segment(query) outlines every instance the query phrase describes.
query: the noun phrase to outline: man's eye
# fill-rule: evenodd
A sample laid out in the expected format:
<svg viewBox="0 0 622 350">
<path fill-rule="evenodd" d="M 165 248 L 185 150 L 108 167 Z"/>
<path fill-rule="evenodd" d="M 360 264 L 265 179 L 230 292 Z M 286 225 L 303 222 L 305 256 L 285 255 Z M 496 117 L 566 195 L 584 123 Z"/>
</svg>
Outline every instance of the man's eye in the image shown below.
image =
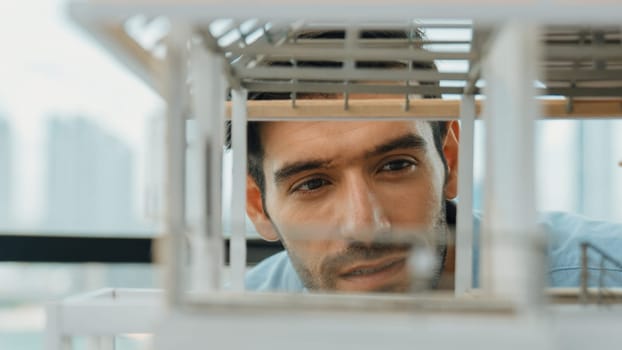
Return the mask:
<svg viewBox="0 0 622 350">
<path fill-rule="evenodd" d="M 294 188 L 294 191 L 312 191 L 316 190 L 325 185 L 329 182 L 321 178 L 316 178 L 304 182 Z"/>
<path fill-rule="evenodd" d="M 387 163 L 381 168 L 381 171 L 386 171 L 390 172 L 403 170 L 415 166 L 414 162 L 407 160 L 395 160 Z"/>
</svg>

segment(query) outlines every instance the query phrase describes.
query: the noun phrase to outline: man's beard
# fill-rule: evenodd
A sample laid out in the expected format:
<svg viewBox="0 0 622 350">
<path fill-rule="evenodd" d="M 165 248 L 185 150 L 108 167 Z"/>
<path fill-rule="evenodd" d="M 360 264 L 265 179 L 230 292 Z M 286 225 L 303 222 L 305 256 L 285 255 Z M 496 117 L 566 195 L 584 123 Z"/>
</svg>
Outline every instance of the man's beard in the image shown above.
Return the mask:
<svg viewBox="0 0 622 350">
<path fill-rule="evenodd" d="M 308 290 L 336 291 L 340 272 L 344 266 L 350 266 L 354 264 L 377 259 L 392 255 L 403 255 L 416 254 L 415 246 L 421 243 L 425 237 L 434 242 L 429 242 L 428 249 L 434 246 L 436 259 L 435 269 L 428 282 L 427 288 L 436 288 L 440 279 L 444 267 L 447 250 L 447 243 L 449 235 L 449 230 L 446 219 L 445 202 L 441 201 L 441 206 L 433 225 L 424 232 L 420 229 L 414 229 L 410 231 L 411 235 L 406 237 L 402 229 L 396 240 L 391 241 L 394 232 L 384 232 L 378 235 L 376 239 L 370 242 L 353 241 L 349 243 L 346 249 L 338 253 L 325 257 L 320 265 L 316 277 L 312 272 L 288 245 L 286 240 L 281 239 L 288 253 L 290 259 L 301 281 Z M 372 291 L 377 292 L 405 292 L 413 289 L 412 280 L 406 280 L 396 284 L 386 285 Z M 279 236 L 283 238 L 276 225 L 272 223 Z"/>
</svg>

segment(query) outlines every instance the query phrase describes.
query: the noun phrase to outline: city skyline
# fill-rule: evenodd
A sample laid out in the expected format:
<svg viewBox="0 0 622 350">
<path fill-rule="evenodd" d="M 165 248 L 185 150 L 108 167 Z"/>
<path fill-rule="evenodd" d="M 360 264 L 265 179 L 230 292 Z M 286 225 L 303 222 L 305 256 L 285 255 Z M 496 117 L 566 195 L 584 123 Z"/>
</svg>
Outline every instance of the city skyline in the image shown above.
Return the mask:
<svg viewBox="0 0 622 350">
<path fill-rule="evenodd" d="M 12 188 L 11 183 L 12 179 L 11 172 L 12 142 L 12 138 L 10 126 L 8 122 L 3 115 L 0 115 L 0 198 L 0 228 L 6 229 L 10 227 L 12 223 L 11 220 L 12 217 L 11 212 L 12 209 L 10 204 L 12 194 L 11 189 Z"/>
<path fill-rule="evenodd" d="M 51 118 L 46 124 L 46 157 L 47 161 L 45 185 L 46 191 L 46 204 L 45 227 L 51 230 L 100 231 L 116 232 L 121 231 L 132 232 L 141 228 L 136 210 L 133 205 L 137 192 L 133 174 L 135 166 L 135 159 L 130 147 L 119 138 L 86 118 L 76 117 L 72 118 Z"/>
</svg>

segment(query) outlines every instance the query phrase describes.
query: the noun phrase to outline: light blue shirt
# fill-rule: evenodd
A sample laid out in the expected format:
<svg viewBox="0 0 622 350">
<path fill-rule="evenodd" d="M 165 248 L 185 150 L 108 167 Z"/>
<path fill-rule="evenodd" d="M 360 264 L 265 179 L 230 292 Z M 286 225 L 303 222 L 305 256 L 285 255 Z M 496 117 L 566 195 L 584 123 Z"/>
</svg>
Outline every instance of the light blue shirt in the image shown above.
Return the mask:
<svg viewBox="0 0 622 350">
<path fill-rule="evenodd" d="M 604 251 L 618 261 L 622 261 L 622 224 L 590 220 L 578 215 L 556 212 L 540 214 L 540 222 L 549 242 L 547 250 L 549 262 L 548 275 L 548 282 L 550 287 L 576 287 L 580 285 L 581 267 L 581 243 L 588 242 Z M 304 288 L 286 252 L 282 251 L 266 259 L 249 271 L 246 277 L 246 288 L 251 291 L 302 292 Z M 622 287 L 622 269 L 609 261 L 603 261 L 598 253 L 589 248 L 588 253 L 588 268 L 589 274 L 588 285 L 593 286 L 615 286 Z M 479 286 L 479 267 L 478 235 L 480 224 L 479 215 L 475 215 L 474 226 L 473 287 Z"/>
</svg>

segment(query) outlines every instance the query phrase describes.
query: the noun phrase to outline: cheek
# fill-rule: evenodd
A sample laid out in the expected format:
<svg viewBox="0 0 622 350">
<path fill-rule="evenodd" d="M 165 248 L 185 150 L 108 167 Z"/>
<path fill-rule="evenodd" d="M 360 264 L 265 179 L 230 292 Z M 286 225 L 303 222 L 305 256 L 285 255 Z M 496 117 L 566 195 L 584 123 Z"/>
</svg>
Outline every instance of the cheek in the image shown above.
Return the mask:
<svg viewBox="0 0 622 350">
<path fill-rule="evenodd" d="M 308 237 L 301 239 L 292 239 L 290 237 L 284 239 L 284 243 L 291 254 L 295 255 L 296 260 L 297 260 L 309 270 L 313 272 L 318 271 L 323 257 L 334 248 L 330 241 L 326 240 L 315 240 Z"/>
<path fill-rule="evenodd" d="M 338 254 L 345 249 L 344 244 L 337 240 L 324 239 L 320 238 L 326 232 L 314 232 L 314 230 L 296 231 L 291 231 L 284 228 L 281 236 L 284 244 L 288 252 L 290 259 L 299 275 L 307 286 L 315 286 L 315 288 L 326 288 L 325 277 L 322 272 L 322 265 L 329 256 Z"/>
<path fill-rule="evenodd" d="M 418 177 L 410 180 L 403 184 L 397 185 L 396 184 L 381 186 L 378 195 L 383 207 L 385 213 L 394 227 L 399 228 L 411 228 L 430 227 L 436 224 L 437 215 L 441 207 L 442 195 L 442 185 L 432 168 L 422 169 Z"/>
<path fill-rule="evenodd" d="M 277 229 L 283 243 L 289 252 L 291 258 L 315 275 L 318 271 L 324 257 L 344 249 L 344 243 L 337 239 L 336 229 L 331 223 L 335 222 L 333 217 L 336 210 L 329 210 L 327 203 L 306 203 L 304 207 L 294 201 L 289 201 L 285 198 L 268 198 L 266 204 L 273 224 Z"/>
<path fill-rule="evenodd" d="M 339 197 L 334 190 L 326 195 L 314 200 L 299 200 L 290 197 L 284 196 L 275 199 L 272 205 L 268 204 L 266 205 L 273 210 L 269 213 L 274 213 L 273 219 L 277 220 L 284 231 L 299 233 L 310 234 L 317 238 L 317 231 L 325 232 L 339 222 L 344 213 L 339 209 L 343 209 L 343 198 Z M 325 236 L 330 233 L 324 233 Z"/>
<path fill-rule="evenodd" d="M 311 218 L 306 215 L 294 215 L 290 216 L 282 216 L 279 224 L 275 222 L 281 232 L 281 237 L 288 249 L 292 250 L 303 260 L 309 265 L 319 264 L 323 256 L 329 255 L 343 249 L 344 243 L 339 234 L 337 225 L 327 217 L 321 220 L 322 216 Z"/>
</svg>

